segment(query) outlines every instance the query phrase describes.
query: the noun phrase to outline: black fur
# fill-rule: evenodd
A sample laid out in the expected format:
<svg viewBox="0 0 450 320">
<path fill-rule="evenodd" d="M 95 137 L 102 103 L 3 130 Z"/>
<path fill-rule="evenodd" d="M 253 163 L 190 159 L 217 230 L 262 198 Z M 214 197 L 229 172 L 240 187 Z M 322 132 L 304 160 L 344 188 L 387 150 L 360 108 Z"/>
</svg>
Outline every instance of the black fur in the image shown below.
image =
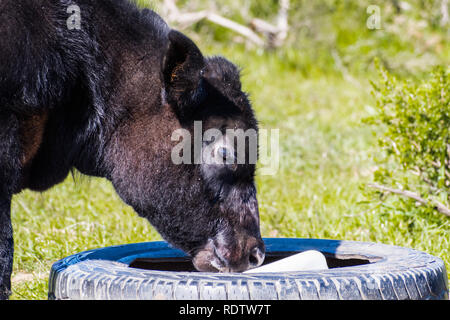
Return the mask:
<svg viewBox="0 0 450 320">
<path fill-rule="evenodd" d="M 175 143 L 169 139 L 173 131 L 181 127 L 192 131 L 194 120 L 201 120 L 206 128 L 228 128 L 257 129 L 257 123 L 246 94 L 241 91 L 238 69 L 222 57 L 204 58 L 197 46 L 181 33 L 171 30 L 157 14 L 150 10 L 140 10 L 127 0 L 0 0 L 0 178 L 0 298 L 7 298 L 10 292 L 10 276 L 12 268 L 13 246 L 10 209 L 12 195 L 26 188 L 39 191 L 45 190 L 60 182 L 75 168 L 87 175 L 104 177 L 110 180 L 123 200 L 151 222 L 167 241 L 193 255 L 197 269 L 211 269 L 210 262 L 217 258 L 223 263 L 223 270 L 242 270 L 248 268 L 249 253 L 255 245 L 263 252 L 254 182 L 255 164 L 243 164 L 231 170 L 225 168 L 206 176 L 202 173 L 202 165 L 174 165 L 169 155 Z M 81 30 L 67 28 L 67 8 L 74 4 L 80 6 Z"/>
</svg>

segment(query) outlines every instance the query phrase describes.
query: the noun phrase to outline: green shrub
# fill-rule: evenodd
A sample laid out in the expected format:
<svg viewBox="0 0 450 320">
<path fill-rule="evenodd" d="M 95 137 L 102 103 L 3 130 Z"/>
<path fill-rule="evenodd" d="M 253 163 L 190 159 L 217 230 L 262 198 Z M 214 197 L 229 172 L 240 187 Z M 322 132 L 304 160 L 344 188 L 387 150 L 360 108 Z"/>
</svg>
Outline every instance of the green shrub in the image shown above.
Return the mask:
<svg viewBox="0 0 450 320">
<path fill-rule="evenodd" d="M 450 81 L 450 68 L 446 69 L 442 67 L 436 68 L 427 79 L 420 82 L 406 81 L 400 81 L 390 74 L 383 68 L 377 67 L 380 71 L 381 79 L 378 84 L 372 83 L 374 89 L 373 93 L 377 102 L 377 114 L 370 119 L 382 133 L 379 139 L 380 152 L 376 155 L 377 169 L 374 176 L 376 184 L 370 185 L 383 194 L 394 194 L 402 198 L 403 203 L 408 202 L 426 209 L 435 209 L 442 213 L 450 215 Z"/>
</svg>

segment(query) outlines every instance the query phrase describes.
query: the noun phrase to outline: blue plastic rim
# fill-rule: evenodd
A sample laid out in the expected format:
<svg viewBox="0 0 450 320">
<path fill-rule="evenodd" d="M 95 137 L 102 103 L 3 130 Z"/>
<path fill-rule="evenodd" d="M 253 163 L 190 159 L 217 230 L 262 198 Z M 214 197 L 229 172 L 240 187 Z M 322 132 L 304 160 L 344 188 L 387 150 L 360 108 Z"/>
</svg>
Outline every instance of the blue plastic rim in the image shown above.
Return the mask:
<svg viewBox="0 0 450 320">
<path fill-rule="evenodd" d="M 164 241 L 154 241 L 152 242 L 136 243 L 113 246 L 89 250 L 69 256 L 60 260 L 53 264 L 51 272 L 59 272 L 74 264 L 87 260 L 106 260 L 129 264 L 136 259 L 141 258 L 188 257 L 184 252 L 178 249 L 174 248 L 168 243 Z M 334 254 L 338 253 L 338 249 L 343 242 L 339 240 L 309 239 L 295 238 L 264 238 L 267 254 L 274 252 L 300 252 L 308 250 L 318 250 L 323 253 Z M 379 259 L 378 256 L 367 254 L 360 254 L 369 259 Z"/>
</svg>

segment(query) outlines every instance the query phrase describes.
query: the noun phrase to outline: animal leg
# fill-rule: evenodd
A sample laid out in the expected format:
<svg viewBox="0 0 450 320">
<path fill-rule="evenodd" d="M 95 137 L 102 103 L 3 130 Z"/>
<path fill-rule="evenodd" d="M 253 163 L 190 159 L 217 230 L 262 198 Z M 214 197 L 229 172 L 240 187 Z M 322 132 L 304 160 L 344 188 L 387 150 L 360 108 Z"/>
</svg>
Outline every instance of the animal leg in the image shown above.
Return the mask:
<svg viewBox="0 0 450 320">
<path fill-rule="evenodd" d="M 0 195 L 0 300 L 8 299 L 11 292 L 11 276 L 13 264 L 13 233 L 10 215 L 10 199 L 5 199 L 5 197 Z"/>
<path fill-rule="evenodd" d="M 0 109 L 0 300 L 8 299 L 11 292 L 11 277 L 13 262 L 13 233 L 10 213 L 12 196 L 18 189 L 18 183 L 20 180 L 20 174 L 21 170 L 20 161 L 19 124 L 16 114 Z"/>
</svg>

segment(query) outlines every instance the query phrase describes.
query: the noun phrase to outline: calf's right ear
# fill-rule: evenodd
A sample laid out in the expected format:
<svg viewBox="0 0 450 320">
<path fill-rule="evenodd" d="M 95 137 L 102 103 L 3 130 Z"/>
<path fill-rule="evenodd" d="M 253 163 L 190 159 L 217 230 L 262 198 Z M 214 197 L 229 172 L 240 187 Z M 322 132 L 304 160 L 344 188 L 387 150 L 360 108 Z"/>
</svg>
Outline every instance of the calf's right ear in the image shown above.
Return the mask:
<svg viewBox="0 0 450 320">
<path fill-rule="evenodd" d="M 168 34 L 169 44 L 162 63 L 162 75 L 167 102 L 173 107 L 178 115 L 182 116 L 188 113 L 200 103 L 203 98 L 202 76 L 205 65 L 205 61 L 203 55 L 193 41 L 178 31 L 172 30 Z"/>
</svg>

